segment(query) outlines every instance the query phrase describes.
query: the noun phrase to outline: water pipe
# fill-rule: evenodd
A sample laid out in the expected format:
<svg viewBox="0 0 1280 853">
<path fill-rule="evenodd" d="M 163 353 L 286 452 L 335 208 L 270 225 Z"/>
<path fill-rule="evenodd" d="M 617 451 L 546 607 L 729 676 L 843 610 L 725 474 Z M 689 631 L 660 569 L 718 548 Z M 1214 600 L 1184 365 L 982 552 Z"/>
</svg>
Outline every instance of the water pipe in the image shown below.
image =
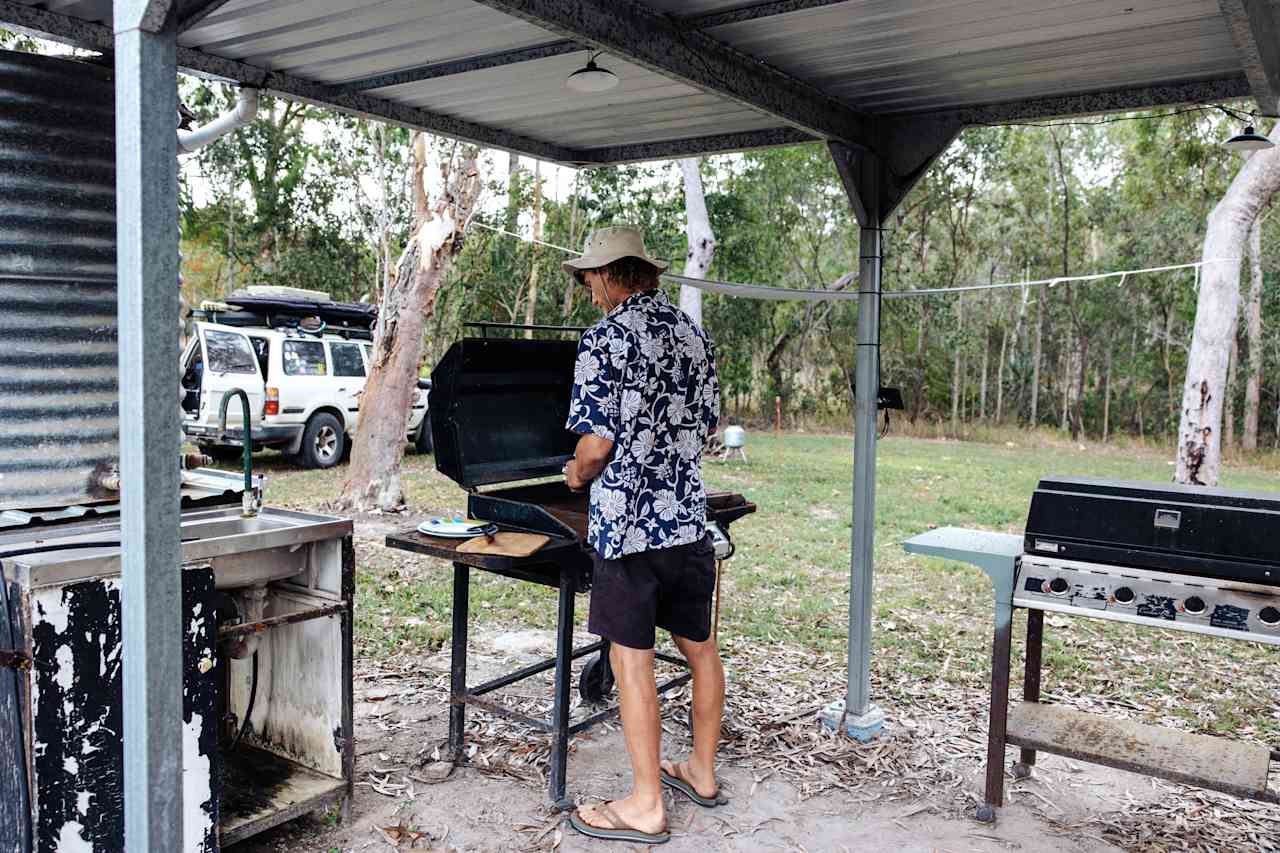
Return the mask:
<svg viewBox="0 0 1280 853">
<path fill-rule="evenodd" d="M 244 489 L 242 500 L 242 517 L 256 517 L 260 501 L 253 486 L 252 477 L 252 446 L 250 404 L 247 393 L 243 389 L 237 388 L 225 391 L 220 404 L 219 425 L 220 439 L 226 439 L 228 406 L 232 396 L 239 396 L 242 402 L 243 420 L 243 455 Z"/>
</svg>

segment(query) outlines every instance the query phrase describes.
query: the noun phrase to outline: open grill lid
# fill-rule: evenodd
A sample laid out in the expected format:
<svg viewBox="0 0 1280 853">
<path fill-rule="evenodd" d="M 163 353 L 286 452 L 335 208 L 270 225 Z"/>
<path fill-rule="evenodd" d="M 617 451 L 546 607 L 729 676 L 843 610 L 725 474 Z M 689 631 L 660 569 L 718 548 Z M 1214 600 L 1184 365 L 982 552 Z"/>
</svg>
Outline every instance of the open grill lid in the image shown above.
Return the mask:
<svg viewBox="0 0 1280 853">
<path fill-rule="evenodd" d="M 465 488 L 559 474 L 574 451 L 577 436 L 565 429 L 573 380 L 578 341 L 487 338 L 466 338 L 452 345 L 433 371 L 428 406 L 437 469 Z"/>
</svg>

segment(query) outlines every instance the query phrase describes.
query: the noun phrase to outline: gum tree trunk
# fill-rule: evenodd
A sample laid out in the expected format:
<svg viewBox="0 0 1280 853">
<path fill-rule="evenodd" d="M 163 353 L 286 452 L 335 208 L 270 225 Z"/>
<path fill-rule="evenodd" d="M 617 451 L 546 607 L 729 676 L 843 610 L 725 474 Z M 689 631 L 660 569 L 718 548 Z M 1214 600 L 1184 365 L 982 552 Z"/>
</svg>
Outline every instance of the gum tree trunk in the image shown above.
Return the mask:
<svg viewBox="0 0 1280 853">
<path fill-rule="evenodd" d="M 416 133 L 413 142 L 414 227 L 393 279 L 382 294 L 371 369 L 361 399 L 361 421 L 353 447 L 349 471 L 337 506 L 348 511 L 395 511 L 405 506 L 400 472 L 406 441 L 406 428 L 422 355 L 424 329 L 445 273 L 462 247 L 463 234 L 482 184 L 477 166 L 478 149 L 468 147 L 452 155 L 442 154 L 438 184 L 429 192 L 424 179 L 428 145 L 424 134 Z"/>
<path fill-rule="evenodd" d="M 535 324 L 539 284 L 539 255 L 540 245 L 535 241 L 530 247 L 531 262 L 524 321 L 527 326 Z M 540 242 L 543 238 L 543 205 L 540 166 L 540 161 L 535 161 L 533 181 L 533 206 L 532 223 L 533 239 Z M 527 339 L 532 339 L 534 335 L 533 330 L 526 330 L 523 336 Z"/>
<path fill-rule="evenodd" d="M 1280 186 L 1280 149 L 1272 148 L 1252 154 L 1232 182 L 1223 198 L 1209 215 L 1202 253 L 1203 262 L 1192 341 L 1183 388 L 1175 479 L 1178 483 L 1216 486 L 1221 464 L 1221 430 L 1224 392 L 1231 341 L 1239 306 L 1240 263 L 1248 233 L 1263 206 Z M 1280 122 L 1270 133 L 1272 141 L 1280 140 Z"/>
<path fill-rule="evenodd" d="M 710 225 L 700 173 L 700 162 L 698 158 L 684 158 L 679 161 L 684 180 L 684 184 L 688 247 L 683 275 L 689 278 L 704 279 L 713 261 L 716 246 L 716 239 Z M 696 288 L 682 284 L 680 294 L 680 308 L 693 319 L 698 326 L 702 327 L 702 292 Z"/>
<path fill-rule="evenodd" d="M 1248 345 L 1248 365 L 1242 442 L 1244 450 L 1255 451 L 1257 447 L 1263 350 L 1261 313 L 1261 302 L 1263 282 L 1263 272 L 1261 256 L 1261 217 L 1253 223 L 1250 233 L 1251 285 L 1249 299 L 1245 310 Z"/>
</svg>

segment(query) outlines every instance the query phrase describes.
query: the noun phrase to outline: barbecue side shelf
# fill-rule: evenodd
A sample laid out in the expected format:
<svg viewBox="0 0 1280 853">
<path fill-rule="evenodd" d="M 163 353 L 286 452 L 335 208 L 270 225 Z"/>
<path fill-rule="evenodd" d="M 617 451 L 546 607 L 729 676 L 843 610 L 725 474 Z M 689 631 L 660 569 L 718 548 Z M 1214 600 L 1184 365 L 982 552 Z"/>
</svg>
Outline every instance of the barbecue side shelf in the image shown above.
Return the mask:
<svg viewBox="0 0 1280 853">
<path fill-rule="evenodd" d="M 997 807 L 1003 806 L 1005 777 L 1004 765 L 1006 746 L 1020 747 L 1020 760 L 1011 767 L 1015 778 L 1030 777 L 1038 752 L 1045 752 L 1263 802 L 1280 803 L 1280 796 L 1267 785 L 1271 762 L 1280 760 L 1280 753 L 1264 746 L 1091 714 L 1040 701 L 1041 688 L 1044 609 L 1027 605 L 1026 665 L 1023 683 L 1023 702 L 1011 709 L 1008 704 L 1011 675 L 1011 646 L 1016 570 L 1024 549 L 1022 536 L 956 528 L 939 528 L 904 541 L 906 552 L 977 565 L 992 581 L 995 605 L 985 799 L 975 812 L 978 821 L 995 822 Z M 1100 618 L 1096 613 L 1063 611 L 1064 615 Z M 1260 638 L 1243 635 L 1228 638 L 1257 642 Z"/>
</svg>

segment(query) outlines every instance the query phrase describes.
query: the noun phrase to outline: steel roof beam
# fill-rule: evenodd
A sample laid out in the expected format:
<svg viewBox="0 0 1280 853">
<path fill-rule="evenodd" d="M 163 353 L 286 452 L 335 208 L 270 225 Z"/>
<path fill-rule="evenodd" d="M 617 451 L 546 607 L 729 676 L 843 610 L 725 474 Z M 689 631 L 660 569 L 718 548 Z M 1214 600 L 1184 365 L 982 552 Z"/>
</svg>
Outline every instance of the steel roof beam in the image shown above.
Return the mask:
<svg viewBox="0 0 1280 853">
<path fill-rule="evenodd" d="M 418 66 L 378 75 L 354 80 L 338 85 L 337 89 L 347 93 L 376 89 L 424 80 L 454 75 L 589 50 L 591 49 L 571 40 L 559 40 L 522 48 L 478 55 L 461 59 Z"/>
<path fill-rule="evenodd" d="M 679 17 L 680 24 L 684 27 L 694 29 L 707 29 L 720 26 L 739 23 L 801 11 L 820 8 L 847 2 L 849 0 L 770 0 L 772 1 L 750 3 L 734 8 Z"/>
<path fill-rule="evenodd" d="M 509 14 L 570 39 L 577 40 L 625 60 L 714 95 L 745 105 L 820 137 L 839 140 L 862 148 L 874 138 L 875 119 L 826 95 L 814 87 L 699 32 L 689 30 L 676 19 L 627 0 L 475 0 L 482 4 Z"/>
<path fill-rule="evenodd" d="M 518 152 L 553 162 L 572 163 L 580 159 L 573 149 L 491 127 L 357 93 L 345 93 L 327 85 L 178 46 L 177 67 L 202 75 L 240 83 L 344 112 L 423 130 L 489 147 Z M 71 44 L 95 50 L 111 50 L 113 45 L 112 31 L 108 27 L 49 12 L 9 0 L 0 0 L 0 22 L 8 22 Z"/>
<path fill-rule="evenodd" d="M 1260 111 L 1267 116 L 1280 115 L 1280 33 L 1268 0 L 1219 0 L 1219 5 Z"/>
<path fill-rule="evenodd" d="M 906 120 L 924 118 L 958 122 L 966 126 L 1003 125 L 1065 117 L 1151 109 L 1166 106 L 1213 103 L 1250 96 L 1250 82 L 1242 75 L 1223 78 L 1170 83 L 1031 99 L 1004 103 L 922 113 L 903 114 L 886 118 Z"/>
<path fill-rule="evenodd" d="M 672 159 L 746 150 L 818 142 L 818 138 L 802 130 L 786 127 L 762 130 L 605 147 L 581 149 L 578 163 L 584 165 L 598 165 Z"/>
<path fill-rule="evenodd" d="M 184 32 L 191 29 L 226 4 L 230 0 L 193 0 L 182 7 L 179 11 L 179 20 L 178 29 L 179 33 Z"/>
<path fill-rule="evenodd" d="M 481 54 L 461 59 L 421 65 L 383 74 L 353 80 L 338 86 L 344 92 L 364 91 L 459 74 L 589 50 L 589 47 L 573 40 L 561 40 L 523 48 Z M 777 2 L 756 3 L 730 10 L 679 17 L 679 25 L 686 30 L 697 30 L 732 23 L 739 23 L 782 14 L 843 3 L 848 0 L 781 0 Z M 201 11 L 191 25 L 184 19 L 180 29 L 184 30 L 229 0 L 211 0 L 209 11 Z"/>
</svg>

